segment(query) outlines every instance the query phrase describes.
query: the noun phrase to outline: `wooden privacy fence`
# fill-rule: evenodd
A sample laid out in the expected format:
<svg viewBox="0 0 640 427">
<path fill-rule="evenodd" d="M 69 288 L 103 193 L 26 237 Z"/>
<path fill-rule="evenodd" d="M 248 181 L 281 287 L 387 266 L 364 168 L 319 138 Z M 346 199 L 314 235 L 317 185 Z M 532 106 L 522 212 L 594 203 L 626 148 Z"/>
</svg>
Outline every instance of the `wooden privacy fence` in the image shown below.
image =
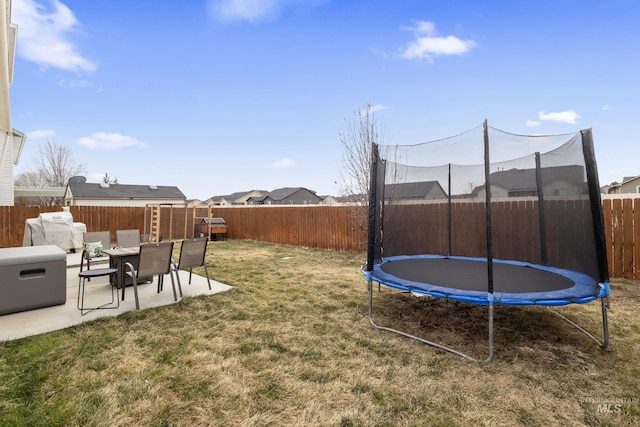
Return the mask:
<svg viewBox="0 0 640 427">
<path fill-rule="evenodd" d="M 210 214 L 224 218 L 228 229 L 228 237 L 343 251 L 355 251 L 363 249 L 357 245 L 367 235 L 361 227 L 356 226 L 349 208 L 329 206 L 249 207 L 232 207 L 196 208 L 180 206 L 162 206 L 160 210 L 159 239 L 182 239 L 200 235 L 200 222 Z M 138 229 L 143 234 L 150 234 L 151 226 L 151 207 L 75 206 L 71 206 L 69 209 L 74 221 L 84 223 L 88 231 L 111 231 L 111 240 L 115 242 L 115 231 L 121 229 Z M 0 247 L 22 246 L 26 219 L 38 217 L 39 213 L 61 211 L 61 207 L 37 206 L 0 206 L 2 225 L 0 232 Z"/>
<path fill-rule="evenodd" d="M 228 237 L 343 251 L 362 251 L 362 240 L 366 238 L 366 227 L 355 223 L 351 208 L 343 206 L 289 206 L 213 207 L 211 212 L 208 208 L 174 207 L 161 208 L 160 235 L 162 239 L 181 239 L 199 235 L 198 224 L 212 212 L 214 217 L 223 217 L 228 227 Z M 603 199 L 603 207 L 610 277 L 640 280 L 640 272 L 636 266 L 640 264 L 640 209 L 635 209 L 636 199 Z M 75 222 L 83 222 L 89 231 L 109 231 L 114 242 L 116 229 L 139 229 L 142 234 L 150 234 L 150 209 L 142 207 L 71 206 L 70 210 Z M 60 211 L 60 207 L 39 206 L 0 206 L 0 247 L 22 246 L 26 218 L 36 218 L 41 212 Z M 442 227 L 434 227 L 434 235 L 442 234 Z"/>
</svg>

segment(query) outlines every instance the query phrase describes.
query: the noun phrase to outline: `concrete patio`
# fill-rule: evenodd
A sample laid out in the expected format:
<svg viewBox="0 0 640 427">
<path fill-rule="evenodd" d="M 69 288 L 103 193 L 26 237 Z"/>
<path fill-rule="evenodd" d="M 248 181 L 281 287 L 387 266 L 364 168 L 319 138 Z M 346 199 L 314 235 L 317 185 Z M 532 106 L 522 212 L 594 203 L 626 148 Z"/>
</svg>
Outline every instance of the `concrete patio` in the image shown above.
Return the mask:
<svg viewBox="0 0 640 427">
<path fill-rule="evenodd" d="M 66 304 L 10 314 L 0 315 L 0 341 L 7 341 L 61 329 L 101 317 L 110 316 L 116 316 L 127 311 L 135 310 L 135 301 L 132 286 L 126 287 L 125 300 L 120 302 L 120 307 L 116 309 L 95 310 L 83 316 L 77 308 L 78 284 L 78 277 L 81 253 L 67 253 L 66 284 L 67 299 Z M 170 278 L 166 275 L 162 292 L 157 293 L 157 276 L 152 283 L 146 283 L 138 286 L 140 309 L 167 305 L 175 303 Z M 188 271 L 179 271 L 183 294 L 183 298 L 201 295 L 211 295 L 229 290 L 230 286 L 211 280 L 211 290 L 208 289 L 207 281 L 205 277 L 193 274 L 190 286 Z M 99 305 L 111 300 L 111 287 L 108 283 L 108 277 L 98 277 L 87 283 L 85 290 L 85 306 L 92 306 Z"/>
</svg>

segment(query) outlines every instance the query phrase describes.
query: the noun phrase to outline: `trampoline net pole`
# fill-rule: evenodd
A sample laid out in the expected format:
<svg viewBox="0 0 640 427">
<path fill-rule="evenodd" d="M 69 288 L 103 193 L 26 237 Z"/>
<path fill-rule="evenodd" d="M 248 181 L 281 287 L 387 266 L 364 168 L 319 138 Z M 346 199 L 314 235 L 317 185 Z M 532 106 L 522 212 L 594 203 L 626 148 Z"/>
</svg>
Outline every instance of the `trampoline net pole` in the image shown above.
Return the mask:
<svg viewBox="0 0 640 427">
<path fill-rule="evenodd" d="M 452 254 L 452 213 L 451 180 L 451 162 L 448 165 L 448 192 L 447 190 L 448 196 L 448 255 L 451 256 Z"/>
<path fill-rule="evenodd" d="M 539 233 L 540 231 L 540 247 L 541 265 L 548 265 L 547 250 L 546 227 L 546 221 L 544 201 L 542 178 L 541 165 L 540 152 L 535 152 L 536 172 L 536 182 L 538 197 Z"/>
<path fill-rule="evenodd" d="M 494 309 L 493 300 L 494 285 L 493 280 L 493 259 L 492 236 L 491 202 L 490 155 L 490 147 L 488 131 L 488 124 L 486 119 L 484 122 L 484 154 L 486 201 L 486 242 L 487 264 L 487 280 L 488 287 L 487 292 L 489 317 L 488 321 L 489 337 L 489 353 L 487 361 L 493 360 L 494 342 L 493 319 L 493 313 Z"/>
<path fill-rule="evenodd" d="M 489 141 L 487 119 L 484 122 L 484 156 L 485 178 L 485 196 L 486 241 L 487 270 L 488 286 L 487 291 L 491 298 L 494 291 L 493 286 L 493 262 L 492 239 L 491 206 L 491 191 L 490 164 Z"/>
<path fill-rule="evenodd" d="M 589 198 L 592 216 L 593 230 L 595 235 L 598 264 L 601 282 L 605 282 L 609 280 L 608 267 L 608 262 L 606 252 L 606 239 L 604 231 L 604 221 L 598 174 L 593 143 L 592 133 L 591 129 L 581 130 L 582 143 L 588 186 Z"/>
<path fill-rule="evenodd" d="M 371 155 L 371 165 L 369 189 L 368 230 L 367 257 L 366 271 L 372 271 L 376 252 L 376 237 L 378 233 L 377 226 L 377 177 L 379 157 L 378 156 L 378 148 L 376 144 L 372 142 Z"/>
</svg>

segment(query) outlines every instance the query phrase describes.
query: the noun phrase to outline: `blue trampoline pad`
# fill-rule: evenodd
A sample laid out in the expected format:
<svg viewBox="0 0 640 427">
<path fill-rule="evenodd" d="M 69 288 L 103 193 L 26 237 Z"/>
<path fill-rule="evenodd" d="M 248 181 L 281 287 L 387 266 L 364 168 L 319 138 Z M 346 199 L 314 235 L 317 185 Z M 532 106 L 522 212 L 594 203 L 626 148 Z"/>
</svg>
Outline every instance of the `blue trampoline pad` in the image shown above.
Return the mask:
<svg viewBox="0 0 640 427">
<path fill-rule="evenodd" d="M 491 297 L 488 293 L 488 266 L 486 258 L 478 258 L 432 255 L 413 255 L 388 257 L 374 265 L 373 272 L 364 272 L 368 279 L 396 289 L 483 305 L 487 305 Z M 575 271 L 517 261 L 493 259 L 493 299 L 495 304 L 512 305 L 541 305 L 556 306 L 574 303 L 585 303 L 609 295 L 609 284 L 597 282 L 588 275 Z"/>
</svg>

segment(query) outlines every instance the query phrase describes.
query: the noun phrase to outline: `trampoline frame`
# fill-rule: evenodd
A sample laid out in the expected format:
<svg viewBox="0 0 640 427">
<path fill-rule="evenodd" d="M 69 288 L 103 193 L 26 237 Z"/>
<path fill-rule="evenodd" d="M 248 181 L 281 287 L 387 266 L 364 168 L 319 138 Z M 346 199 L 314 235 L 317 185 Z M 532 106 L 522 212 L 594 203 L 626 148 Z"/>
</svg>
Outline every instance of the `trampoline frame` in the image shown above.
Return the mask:
<svg viewBox="0 0 640 427">
<path fill-rule="evenodd" d="M 367 262 L 361 269 L 366 278 L 369 296 L 369 321 L 373 327 L 400 335 L 446 351 L 476 362 L 480 360 L 451 347 L 422 338 L 404 331 L 376 324 L 373 318 L 373 282 L 383 285 L 399 290 L 404 293 L 416 292 L 434 297 L 484 305 L 488 306 L 488 355 L 485 361 L 490 362 L 494 357 L 494 306 L 501 303 L 494 295 L 491 202 L 491 193 L 488 127 L 486 119 L 483 125 L 484 132 L 485 214 L 486 249 L 487 277 L 486 302 L 476 295 L 467 299 L 442 293 L 410 288 L 398 283 L 388 283 L 374 275 L 374 266 L 380 263 L 383 258 L 383 233 L 385 199 L 384 194 L 386 161 L 379 157 L 377 144 L 372 142 L 370 169 Z M 591 203 L 591 214 L 597 259 L 598 277 L 593 279 L 600 287 L 600 293 L 574 301 L 560 300 L 555 304 L 551 301 L 531 301 L 531 305 L 546 305 L 549 310 L 590 338 L 603 348 L 607 347 L 609 342 L 608 316 L 607 311 L 610 307 L 610 293 L 603 216 L 591 129 L 581 130 L 582 147 L 586 170 L 589 199 Z M 550 305 L 565 305 L 571 303 L 586 303 L 597 299 L 601 299 L 603 338 L 599 339 L 577 324 L 563 315 L 551 309 Z M 540 153 L 535 152 L 536 176 L 540 213 L 541 245 L 544 249 L 544 214 L 542 208 L 543 199 L 540 176 Z M 543 249 L 541 256 L 543 268 L 547 266 L 546 253 Z M 449 256 L 451 256 L 451 231 L 449 227 Z M 517 298 L 506 303 L 515 306 Z M 451 205 L 451 187 L 449 186 L 449 205 Z M 453 286 L 445 289 L 455 289 Z"/>
<path fill-rule="evenodd" d="M 413 339 L 430 346 L 444 350 L 475 362 L 483 361 L 482 359 L 475 358 L 461 351 L 449 346 L 422 338 L 397 329 L 377 324 L 374 320 L 373 315 L 373 282 L 378 283 L 378 291 L 381 285 L 390 286 L 382 281 L 376 280 L 367 272 L 363 269 L 363 274 L 367 277 L 368 299 L 368 316 L 370 324 L 377 329 L 398 334 L 408 338 Z M 603 336 L 602 341 L 576 323 L 560 313 L 551 309 L 551 305 L 546 305 L 547 309 L 554 314 L 594 341 L 602 348 L 606 348 L 609 342 L 608 319 L 607 311 L 610 307 L 610 302 L 608 288 L 608 284 L 604 285 L 605 290 L 603 295 L 596 298 L 601 300 Z M 493 294 L 488 294 L 487 302 L 488 312 L 488 356 L 484 361 L 491 362 L 494 357 L 494 310 L 495 304 Z M 400 285 L 391 287 L 403 293 L 414 294 L 411 290 Z M 452 299 L 447 297 L 440 297 L 426 292 L 422 294 L 435 298 Z M 454 300 L 474 304 L 473 302 L 457 299 Z M 565 303 L 560 305 L 567 305 L 570 303 Z M 531 305 L 542 305 L 540 304 L 528 304 Z"/>
</svg>

